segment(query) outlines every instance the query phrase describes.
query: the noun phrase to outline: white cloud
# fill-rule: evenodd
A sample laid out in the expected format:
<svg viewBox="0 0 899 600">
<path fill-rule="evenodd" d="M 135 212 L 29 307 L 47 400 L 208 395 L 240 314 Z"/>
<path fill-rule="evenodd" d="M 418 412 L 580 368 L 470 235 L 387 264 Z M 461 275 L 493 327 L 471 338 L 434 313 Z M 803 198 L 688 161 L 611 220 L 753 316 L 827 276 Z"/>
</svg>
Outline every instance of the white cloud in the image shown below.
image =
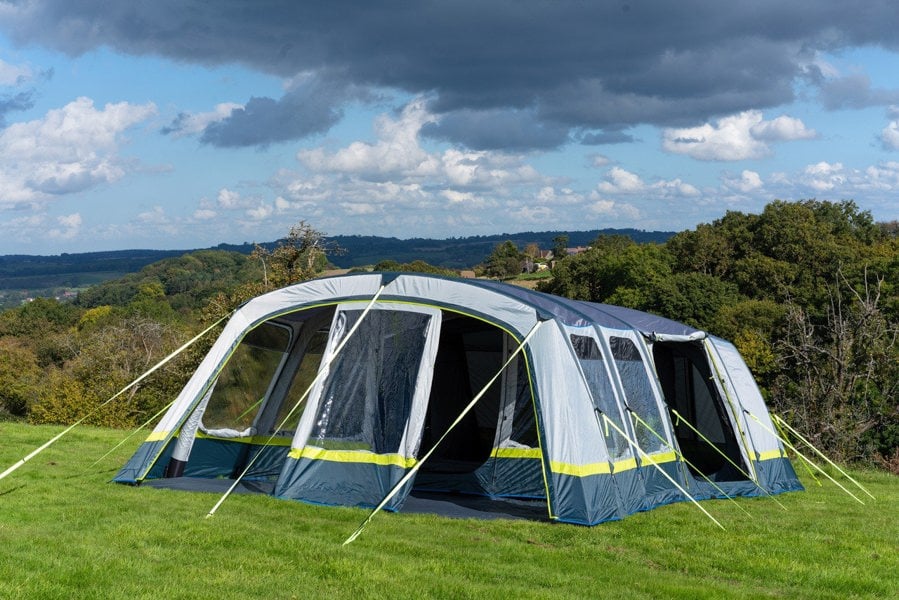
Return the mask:
<svg viewBox="0 0 899 600">
<path fill-rule="evenodd" d="M 264 220 L 271 216 L 274 212 L 274 207 L 270 204 L 261 201 L 259 204 L 252 208 L 247 209 L 245 212 L 249 218 L 255 221 L 259 221 Z"/>
<path fill-rule="evenodd" d="M 885 149 L 892 150 L 899 150 L 899 107 L 890 107 L 889 114 L 892 119 L 888 123 L 881 133 L 881 141 Z"/>
<path fill-rule="evenodd" d="M 842 163 L 837 162 L 833 164 L 823 161 L 816 164 L 807 166 L 804 170 L 802 176 L 802 182 L 806 185 L 817 191 L 822 192 L 830 191 L 839 186 L 842 186 L 847 180 Z"/>
<path fill-rule="evenodd" d="M 56 221 L 60 227 L 52 228 L 48 231 L 48 237 L 59 240 L 71 240 L 76 238 L 81 232 L 82 218 L 78 212 L 73 214 L 57 217 Z"/>
<path fill-rule="evenodd" d="M 299 151 L 297 159 L 311 170 L 317 172 L 340 172 L 375 179 L 387 176 L 412 176 L 423 177 L 435 174 L 438 164 L 436 159 L 420 147 L 418 140 L 419 132 L 422 126 L 435 120 L 426 110 L 424 100 L 419 98 L 409 103 L 403 110 L 399 118 L 395 120 L 386 115 L 378 116 L 374 125 L 378 141 L 374 144 L 358 141 L 330 155 L 321 148 Z"/>
<path fill-rule="evenodd" d="M 42 119 L 12 124 L 0 133 L 0 206 L 47 201 L 61 195 L 82 191 L 104 183 L 116 181 L 125 175 L 130 166 L 118 156 L 125 131 L 155 115 L 156 109 L 154 104 L 134 105 L 125 102 L 105 105 L 101 110 L 95 108 L 92 99 L 81 97 L 61 108 L 49 111 Z"/>
<path fill-rule="evenodd" d="M 600 182 L 596 188 L 600 193 L 613 195 L 620 194 L 648 194 L 663 196 L 674 196 L 693 197 L 701 194 L 696 187 L 677 178 L 672 180 L 660 180 L 651 184 L 647 184 L 636 174 L 616 166 L 609 170 L 604 181 Z"/>
<path fill-rule="evenodd" d="M 199 208 L 193 212 L 193 218 L 197 220 L 204 221 L 215 219 L 219 215 L 216 211 L 209 209 Z"/>
<path fill-rule="evenodd" d="M 804 140 L 813 139 L 818 136 L 815 131 L 807 128 L 801 120 L 783 115 L 769 121 L 760 120 L 756 125 L 751 127 L 750 132 L 755 139 L 768 142 L 787 141 Z"/>
<path fill-rule="evenodd" d="M 611 159 L 601 154 L 594 154 L 589 157 L 591 166 L 596 167 L 602 167 L 607 165 L 611 163 Z"/>
<path fill-rule="evenodd" d="M 801 120 L 786 116 L 781 116 L 769 121 L 765 121 L 761 112 L 756 110 L 750 110 L 738 114 L 720 119 L 713 124 L 707 123 L 698 127 L 678 129 L 665 129 L 663 133 L 662 146 L 665 151 L 680 154 L 685 154 L 699 160 L 730 161 L 761 158 L 771 154 L 769 143 L 774 142 L 813 139 L 817 135 L 815 131 L 807 128 Z"/>
<path fill-rule="evenodd" d="M 0 85 L 7 86 L 17 86 L 26 82 L 34 77 L 34 73 L 30 67 L 23 65 L 12 65 L 0 59 Z"/>
<path fill-rule="evenodd" d="M 747 170 L 743 170 L 738 178 L 725 178 L 724 182 L 726 187 L 745 193 L 748 193 L 757 190 L 763 186 L 763 182 L 758 172 Z"/>
<path fill-rule="evenodd" d="M 224 209 L 233 209 L 241 207 L 241 197 L 239 193 L 225 188 L 219 190 L 217 197 L 217 202 L 218 206 Z"/>
<path fill-rule="evenodd" d="M 618 202 L 614 200 L 602 197 L 595 192 L 591 196 L 592 203 L 588 206 L 588 210 L 593 214 L 601 217 L 621 219 L 636 220 L 641 218 L 641 213 L 639 209 L 631 204 Z"/>
</svg>

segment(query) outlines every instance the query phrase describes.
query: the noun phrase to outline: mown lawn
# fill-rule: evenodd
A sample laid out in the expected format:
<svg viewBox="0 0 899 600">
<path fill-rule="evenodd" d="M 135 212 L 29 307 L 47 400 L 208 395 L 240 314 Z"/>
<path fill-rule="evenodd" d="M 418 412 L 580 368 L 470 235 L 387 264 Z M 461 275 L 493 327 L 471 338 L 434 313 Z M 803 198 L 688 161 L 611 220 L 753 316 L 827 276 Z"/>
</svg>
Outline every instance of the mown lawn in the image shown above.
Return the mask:
<svg viewBox="0 0 899 600">
<path fill-rule="evenodd" d="M 820 487 L 805 476 L 808 491 L 778 496 L 786 511 L 767 498 L 737 500 L 750 516 L 729 501 L 707 501 L 702 504 L 728 528 L 723 533 L 690 503 L 668 506 L 592 528 L 522 521 L 469 521 L 419 515 L 378 515 L 358 540 L 347 548 L 340 545 L 368 513 L 362 510 L 321 507 L 257 496 L 232 496 L 211 520 L 203 518 L 219 497 L 209 494 L 137 488 L 106 483 L 138 443 L 137 437 L 87 473 L 85 469 L 123 437 L 123 432 L 81 427 L 0 482 L 0 598 L 444 598 L 899 598 L 899 478 L 878 472 L 852 472 L 878 499 L 861 506 L 827 480 Z M 0 422 L 0 472 L 61 429 Z"/>
</svg>

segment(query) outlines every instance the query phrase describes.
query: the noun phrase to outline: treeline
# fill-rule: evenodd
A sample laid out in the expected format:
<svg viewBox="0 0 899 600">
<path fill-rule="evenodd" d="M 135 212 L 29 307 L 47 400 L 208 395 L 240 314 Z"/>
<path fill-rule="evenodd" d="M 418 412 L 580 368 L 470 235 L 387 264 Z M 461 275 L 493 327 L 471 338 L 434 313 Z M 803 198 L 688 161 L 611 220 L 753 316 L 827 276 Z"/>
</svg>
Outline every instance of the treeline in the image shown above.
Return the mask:
<svg viewBox="0 0 899 600">
<path fill-rule="evenodd" d="M 624 305 L 679 320 L 734 341 L 758 379 L 772 408 L 814 439 L 817 445 L 839 460 L 884 465 L 899 473 L 899 241 L 896 224 L 879 224 L 853 203 L 812 201 L 770 203 L 760 215 L 729 212 L 720 219 L 655 243 L 639 243 L 624 235 L 597 235 L 587 252 L 555 260 L 551 278 L 541 283 L 540 290 L 580 299 Z M 33 422 L 71 422 L 117 392 L 200 330 L 259 293 L 316 276 L 340 248 L 304 222 L 299 224 L 276 246 L 256 247 L 251 254 L 210 249 L 155 263 L 125 277 L 87 289 L 72 304 L 41 299 L 0 313 L 0 418 L 27 419 Z M 211 343 L 214 333 L 88 420 L 94 424 L 136 428 L 171 402 Z M 518 245 L 495 243 L 473 262 L 484 261 L 484 272 L 505 269 Z M 394 258 L 377 264 L 377 269 L 450 273 L 422 260 L 399 262 Z M 561 255 L 562 235 L 549 240 Z"/>
</svg>

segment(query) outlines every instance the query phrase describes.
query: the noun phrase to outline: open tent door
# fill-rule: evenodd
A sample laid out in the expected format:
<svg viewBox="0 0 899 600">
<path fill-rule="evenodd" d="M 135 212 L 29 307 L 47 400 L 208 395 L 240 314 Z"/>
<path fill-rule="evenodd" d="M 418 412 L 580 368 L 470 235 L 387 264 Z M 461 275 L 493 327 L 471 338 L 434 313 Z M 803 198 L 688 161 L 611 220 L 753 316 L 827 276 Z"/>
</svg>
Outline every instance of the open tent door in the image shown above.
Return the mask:
<svg viewBox="0 0 899 600">
<path fill-rule="evenodd" d="M 533 398 L 524 357 L 519 353 L 502 372 L 501 377 L 488 387 L 478 403 L 448 435 L 415 477 L 415 491 L 472 494 L 482 496 L 546 499 L 541 467 L 542 457 L 538 439 Z M 494 377 L 518 345 L 510 335 L 491 323 L 461 314 L 444 312 L 422 442 L 422 454 L 432 448 L 475 395 Z"/>
<path fill-rule="evenodd" d="M 748 468 L 745 463 L 735 431 L 735 416 L 731 415 L 715 381 L 702 341 L 656 341 L 652 346 L 657 373 L 669 408 L 673 410 L 671 416 L 678 445 L 694 476 L 705 477 L 717 482 L 741 481 L 747 479 Z"/>
<path fill-rule="evenodd" d="M 325 504 L 376 506 L 415 462 L 419 447 L 441 325 L 440 310 L 421 306 L 382 302 L 374 305 L 367 315 L 358 303 L 348 303 L 338 306 L 332 325 L 319 380 L 312 392 L 275 492 L 277 496 Z M 407 490 L 396 496 L 386 508 L 396 510 L 406 497 Z M 337 355 L 334 351 L 358 321 L 359 327 Z"/>
</svg>

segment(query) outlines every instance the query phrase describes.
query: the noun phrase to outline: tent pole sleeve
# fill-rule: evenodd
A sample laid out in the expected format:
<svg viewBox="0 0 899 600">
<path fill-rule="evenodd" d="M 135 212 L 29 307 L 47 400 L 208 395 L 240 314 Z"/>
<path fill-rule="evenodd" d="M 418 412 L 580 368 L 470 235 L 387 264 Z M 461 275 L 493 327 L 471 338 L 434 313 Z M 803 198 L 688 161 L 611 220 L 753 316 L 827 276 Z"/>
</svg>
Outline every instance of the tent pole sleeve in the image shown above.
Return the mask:
<svg viewBox="0 0 899 600">
<path fill-rule="evenodd" d="M 870 492 L 830 459 L 784 420 L 779 415 L 773 414 L 774 421 L 787 429 L 801 441 L 833 467 L 837 470 L 871 498 L 876 499 Z"/>
<path fill-rule="evenodd" d="M 707 337 L 704 341 L 704 346 L 717 380 L 718 384 L 723 392 L 726 400 L 730 406 L 738 432 L 742 441 L 749 463 L 749 468 L 754 477 L 749 477 L 759 485 L 759 477 L 754 462 L 753 458 L 758 456 L 755 446 L 754 441 L 744 430 L 740 423 L 739 412 L 737 405 L 729 392 L 727 383 L 715 356 L 717 349 Z M 742 410 L 742 403 L 740 407 Z"/>
<path fill-rule="evenodd" d="M 719 486 L 698 468 L 694 465 L 673 445 L 664 438 L 644 420 L 637 414 L 633 412 L 635 420 L 661 441 L 681 459 L 687 465 L 701 475 L 703 479 L 707 482 L 726 498 L 735 504 L 741 510 L 748 515 L 753 516 L 748 511 L 739 504 Z"/>
<path fill-rule="evenodd" d="M 602 414 L 604 421 L 614 429 L 634 448 L 639 452 L 641 459 L 650 463 L 666 478 L 683 494 L 694 504 L 713 522 L 720 528 L 726 531 L 726 528 L 718 521 L 704 508 L 679 484 L 652 459 L 651 456 L 645 453 L 634 440 L 627 436 L 623 430 L 604 414 Z"/>
<path fill-rule="evenodd" d="M 350 536 L 343 542 L 344 546 L 354 541 L 373 518 L 417 472 L 420 468 L 430 457 L 439 445 L 462 420 L 502 374 L 515 357 L 520 353 L 541 325 L 543 321 L 538 321 L 514 351 L 507 359 L 496 373 L 474 397 L 426 454 L 411 468 L 407 472 L 378 505 Z"/>
<path fill-rule="evenodd" d="M 327 367 L 342 351 L 349 339 L 353 336 L 384 290 L 387 284 L 382 284 L 365 308 L 356 322 L 346 334 L 331 354 L 320 366 L 318 372 L 302 395 L 274 431 L 280 430 L 306 398 L 323 373 L 327 372 Z M 230 495 L 243 478 L 247 474 L 261 454 L 261 451 L 256 453 L 232 484 L 206 515 L 206 519 L 212 517 L 218 509 Z M 263 445 L 267 447 L 275 436 L 273 432 Z"/>
<path fill-rule="evenodd" d="M 769 428 L 758 418 L 750 412 L 744 409 L 745 413 L 770 433 L 775 436 L 791 450 L 804 460 L 807 464 L 811 466 L 826 477 L 846 493 L 862 505 L 866 504 L 842 485 L 802 453 L 793 445 L 781 437 L 776 432 Z"/>
<path fill-rule="evenodd" d="M 5 470 L 0 476 L 0 481 L 6 477 L 60 439 L 83 422 L 160 368 L 169 362 L 213 329 L 231 315 L 226 315 L 214 323 L 149 369 L 104 402 L 97 406 L 61 432 Z"/>
</svg>

